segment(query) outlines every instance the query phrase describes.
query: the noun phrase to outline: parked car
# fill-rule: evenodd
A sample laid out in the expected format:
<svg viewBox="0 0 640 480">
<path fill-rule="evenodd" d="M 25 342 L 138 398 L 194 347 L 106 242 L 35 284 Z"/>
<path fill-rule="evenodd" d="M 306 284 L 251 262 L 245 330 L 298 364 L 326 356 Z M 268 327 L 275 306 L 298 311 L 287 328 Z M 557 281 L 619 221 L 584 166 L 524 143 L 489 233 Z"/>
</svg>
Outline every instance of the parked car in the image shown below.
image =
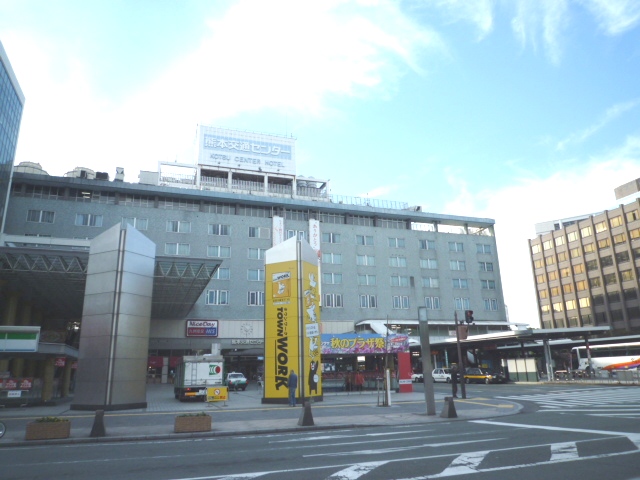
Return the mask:
<svg viewBox="0 0 640 480">
<path fill-rule="evenodd" d="M 424 381 L 424 377 L 422 373 L 413 373 L 411 377 L 413 383 L 420 383 Z"/>
<path fill-rule="evenodd" d="M 449 368 L 437 368 L 432 371 L 432 377 L 434 383 L 438 382 L 442 382 L 451 383 L 451 372 Z"/>
<path fill-rule="evenodd" d="M 498 372 L 483 368 L 477 368 L 474 367 L 470 368 L 466 368 L 464 375 L 465 383 L 483 383 L 487 384 L 494 383 L 505 383 L 505 376 Z"/>
<path fill-rule="evenodd" d="M 231 390 L 236 390 L 236 391 L 240 389 L 244 391 L 247 387 L 247 380 L 243 373 L 232 372 L 227 374 L 225 381 L 225 385 Z"/>
</svg>

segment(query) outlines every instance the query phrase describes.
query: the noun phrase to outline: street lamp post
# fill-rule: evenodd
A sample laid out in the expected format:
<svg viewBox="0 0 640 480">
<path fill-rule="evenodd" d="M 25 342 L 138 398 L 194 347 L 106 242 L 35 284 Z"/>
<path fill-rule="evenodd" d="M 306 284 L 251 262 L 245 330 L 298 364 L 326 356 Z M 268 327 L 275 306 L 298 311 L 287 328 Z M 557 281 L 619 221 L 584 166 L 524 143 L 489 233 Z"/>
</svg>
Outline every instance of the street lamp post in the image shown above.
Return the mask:
<svg viewBox="0 0 640 480">
<path fill-rule="evenodd" d="M 458 311 L 454 311 L 454 316 L 456 335 L 457 347 L 459 367 L 458 371 L 460 372 L 460 382 L 462 398 L 466 400 L 466 390 L 464 374 L 465 368 L 462 356 L 460 338 L 460 334 L 459 330 L 462 325 L 462 322 L 458 323 L 457 312 Z"/>
</svg>

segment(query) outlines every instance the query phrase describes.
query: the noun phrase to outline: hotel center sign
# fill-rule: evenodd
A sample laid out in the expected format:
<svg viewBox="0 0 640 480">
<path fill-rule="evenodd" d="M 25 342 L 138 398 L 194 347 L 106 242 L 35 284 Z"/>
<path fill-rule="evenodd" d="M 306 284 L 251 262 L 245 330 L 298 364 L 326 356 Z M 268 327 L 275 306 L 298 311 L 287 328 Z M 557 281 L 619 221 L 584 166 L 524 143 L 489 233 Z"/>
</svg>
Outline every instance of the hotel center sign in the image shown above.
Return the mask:
<svg viewBox="0 0 640 480">
<path fill-rule="evenodd" d="M 205 126 L 199 126 L 198 134 L 199 150 L 198 164 L 257 171 L 268 173 L 295 174 L 295 158 L 294 154 L 295 142 L 293 138 L 249 132 L 245 132 Z"/>
</svg>

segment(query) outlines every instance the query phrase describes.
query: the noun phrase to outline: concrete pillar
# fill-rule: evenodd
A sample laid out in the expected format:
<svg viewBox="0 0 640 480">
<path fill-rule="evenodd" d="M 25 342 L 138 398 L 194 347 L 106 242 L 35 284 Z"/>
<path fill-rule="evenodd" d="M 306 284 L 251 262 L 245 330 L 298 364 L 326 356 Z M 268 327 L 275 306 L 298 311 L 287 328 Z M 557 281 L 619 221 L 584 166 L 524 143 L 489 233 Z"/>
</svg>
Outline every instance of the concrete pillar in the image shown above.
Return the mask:
<svg viewBox="0 0 640 480">
<path fill-rule="evenodd" d="M 122 227 L 118 224 L 92 240 L 87 273 L 74 401 L 70 408 L 78 410 L 116 410 L 146 407 L 146 377 L 155 256 L 156 245 L 131 225 Z"/>
<path fill-rule="evenodd" d="M 35 377 L 37 373 L 38 361 L 34 359 L 26 359 L 25 361 L 23 373 L 25 377 Z"/>
<path fill-rule="evenodd" d="M 61 381 L 62 382 L 61 389 L 61 397 L 68 397 L 70 390 L 70 384 L 72 369 L 71 367 L 74 360 L 71 358 L 67 357 L 62 376 Z"/>
<path fill-rule="evenodd" d="M 31 324 L 32 311 L 32 307 L 30 303 L 22 303 L 20 310 L 20 313 L 18 319 L 18 325 L 23 326 L 30 326 Z"/>
<path fill-rule="evenodd" d="M 24 371 L 25 359 L 23 358 L 15 358 L 11 360 L 11 365 L 10 369 L 12 373 L 12 376 L 17 377 L 23 377 L 24 375 Z"/>
<path fill-rule="evenodd" d="M 42 390 L 42 399 L 45 403 L 49 401 L 53 398 L 54 390 L 54 382 L 55 362 L 55 358 L 51 357 L 46 359 L 42 361 L 42 369 L 43 373 L 42 378 L 43 383 Z"/>
<path fill-rule="evenodd" d="M 15 326 L 16 322 L 19 300 L 19 295 L 15 292 L 8 292 L 6 296 L 6 304 L 4 310 L 1 324 L 4 326 Z"/>
</svg>

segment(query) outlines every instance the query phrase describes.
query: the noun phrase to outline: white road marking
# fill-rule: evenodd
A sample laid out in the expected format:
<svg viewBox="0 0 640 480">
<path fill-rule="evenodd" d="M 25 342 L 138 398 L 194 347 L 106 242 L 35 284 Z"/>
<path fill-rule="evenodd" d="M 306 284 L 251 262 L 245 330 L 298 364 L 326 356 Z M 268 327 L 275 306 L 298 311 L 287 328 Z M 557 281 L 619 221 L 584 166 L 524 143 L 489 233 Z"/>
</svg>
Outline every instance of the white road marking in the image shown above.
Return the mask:
<svg viewBox="0 0 640 480">
<path fill-rule="evenodd" d="M 328 477 L 328 479 L 343 480 L 353 480 L 357 479 L 373 470 L 378 467 L 389 462 L 386 461 L 381 461 L 379 462 L 373 462 L 356 464 L 351 466 L 347 468 L 334 473 Z"/>
<path fill-rule="evenodd" d="M 566 460 L 570 460 L 579 458 L 579 456 L 577 448 L 577 444 L 574 442 L 567 442 L 565 443 L 560 443 L 551 445 L 551 455 L 550 462 L 556 462 Z"/>
</svg>

